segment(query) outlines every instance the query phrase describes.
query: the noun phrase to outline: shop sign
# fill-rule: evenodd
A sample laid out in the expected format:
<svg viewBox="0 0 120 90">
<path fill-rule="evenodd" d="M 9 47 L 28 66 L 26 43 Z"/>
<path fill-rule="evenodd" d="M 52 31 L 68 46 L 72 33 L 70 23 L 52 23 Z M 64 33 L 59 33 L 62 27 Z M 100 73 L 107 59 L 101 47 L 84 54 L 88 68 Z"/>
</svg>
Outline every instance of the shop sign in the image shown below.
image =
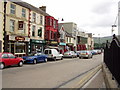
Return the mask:
<svg viewBox="0 0 120 90">
<path fill-rule="evenodd" d="M 21 36 L 17 36 L 16 35 L 15 40 L 20 41 L 24 41 L 25 39 L 25 38 Z"/>
<path fill-rule="evenodd" d="M 23 23 L 25 22 L 21 21 L 18 21 L 18 30 L 23 30 Z"/>
<path fill-rule="evenodd" d="M 58 42 L 56 41 L 51 41 L 51 44 L 58 44 Z"/>
<path fill-rule="evenodd" d="M 71 43 L 66 44 L 69 46 L 73 46 L 75 44 Z"/>
<path fill-rule="evenodd" d="M 43 40 L 32 40 L 33 43 L 45 43 L 45 41 Z"/>
<path fill-rule="evenodd" d="M 64 45 L 65 47 L 66 43 L 59 43 L 59 45 Z"/>
</svg>

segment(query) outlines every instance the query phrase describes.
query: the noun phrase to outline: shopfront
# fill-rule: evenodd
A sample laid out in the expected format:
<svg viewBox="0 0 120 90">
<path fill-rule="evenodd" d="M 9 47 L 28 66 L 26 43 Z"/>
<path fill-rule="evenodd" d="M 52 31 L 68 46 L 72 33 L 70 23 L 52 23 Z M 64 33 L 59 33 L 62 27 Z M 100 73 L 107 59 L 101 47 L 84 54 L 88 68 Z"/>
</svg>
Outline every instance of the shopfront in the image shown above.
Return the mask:
<svg viewBox="0 0 120 90">
<path fill-rule="evenodd" d="M 74 51 L 74 44 L 72 43 L 67 43 L 67 47 L 68 46 L 70 51 Z"/>
<path fill-rule="evenodd" d="M 60 42 L 59 45 L 60 53 L 63 54 L 64 54 L 64 53 L 66 49 L 66 43 L 64 43 Z"/>
<path fill-rule="evenodd" d="M 19 57 L 21 57 L 27 55 L 28 55 L 28 46 L 29 38 L 27 37 L 19 36 L 15 36 L 11 35 L 13 36 L 8 36 L 9 39 L 8 44 L 8 52 L 10 52 L 14 54 Z"/>
<path fill-rule="evenodd" d="M 31 39 L 30 41 L 30 45 L 29 48 L 30 46 L 29 50 L 29 54 L 33 54 L 39 52 L 43 52 L 45 47 L 46 41 L 44 40 L 39 40 Z"/>
</svg>

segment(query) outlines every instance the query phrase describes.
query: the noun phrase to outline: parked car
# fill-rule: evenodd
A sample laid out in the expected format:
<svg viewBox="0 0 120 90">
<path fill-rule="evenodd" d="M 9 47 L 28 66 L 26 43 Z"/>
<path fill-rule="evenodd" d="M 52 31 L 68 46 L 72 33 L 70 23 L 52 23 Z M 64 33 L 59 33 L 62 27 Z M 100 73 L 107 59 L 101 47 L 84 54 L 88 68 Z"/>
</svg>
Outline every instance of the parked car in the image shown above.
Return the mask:
<svg viewBox="0 0 120 90">
<path fill-rule="evenodd" d="M 63 57 L 73 57 L 71 58 L 76 57 L 77 57 L 77 53 L 76 53 L 73 51 L 69 51 L 65 52 Z"/>
<path fill-rule="evenodd" d="M 48 59 L 52 59 L 56 61 L 57 59 L 61 59 L 62 61 L 63 57 L 63 54 L 61 54 L 55 49 L 48 49 L 50 48 L 46 49 L 45 48 L 44 52 L 48 57 Z"/>
<path fill-rule="evenodd" d="M 21 67 L 23 66 L 24 60 L 22 58 L 18 57 L 17 57 L 11 53 L 0 53 L 0 69 L 2 69 L 6 67 L 7 66 L 17 65 Z"/>
<path fill-rule="evenodd" d="M 35 64 L 39 62 L 47 62 L 47 55 L 46 55 L 43 53 L 37 53 L 31 56 L 26 56 L 22 57 L 25 61 L 25 63 L 31 63 Z"/>
<path fill-rule="evenodd" d="M 79 58 L 89 58 L 87 59 L 92 58 L 92 56 L 93 56 L 91 51 L 88 50 L 84 50 L 80 52 Z"/>
</svg>

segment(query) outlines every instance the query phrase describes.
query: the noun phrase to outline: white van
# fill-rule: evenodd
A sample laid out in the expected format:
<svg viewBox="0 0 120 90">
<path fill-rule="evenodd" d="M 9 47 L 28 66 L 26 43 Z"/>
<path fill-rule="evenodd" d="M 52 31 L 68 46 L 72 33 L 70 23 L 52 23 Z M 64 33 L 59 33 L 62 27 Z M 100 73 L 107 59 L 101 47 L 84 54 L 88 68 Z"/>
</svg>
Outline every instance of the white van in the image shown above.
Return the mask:
<svg viewBox="0 0 120 90">
<path fill-rule="evenodd" d="M 45 49 L 44 51 L 45 55 L 48 55 L 48 59 L 54 59 L 56 62 L 56 59 L 61 59 L 62 60 L 63 59 L 63 55 L 59 53 L 56 49 Z"/>
</svg>

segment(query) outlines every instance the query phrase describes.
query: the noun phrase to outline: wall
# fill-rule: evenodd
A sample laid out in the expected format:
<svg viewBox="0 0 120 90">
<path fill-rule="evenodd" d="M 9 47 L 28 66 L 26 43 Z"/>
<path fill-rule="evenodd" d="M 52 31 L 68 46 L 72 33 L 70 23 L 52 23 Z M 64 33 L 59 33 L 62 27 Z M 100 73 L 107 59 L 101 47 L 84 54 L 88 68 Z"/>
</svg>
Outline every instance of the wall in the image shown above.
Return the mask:
<svg viewBox="0 0 120 90">
<path fill-rule="evenodd" d="M 16 7 L 16 11 L 15 15 L 10 14 L 10 6 L 11 2 L 8 1 L 7 6 L 7 11 L 6 24 L 6 30 L 8 35 L 12 35 L 15 34 L 24 36 L 28 36 L 28 22 L 29 14 L 29 10 L 28 9 L 14 3 L 11 3 L 17 6 Z M 25 33 L 21 33 L 18 29 L 18 21 L 24 21 L 25 25 L 26 23 L 25 29 Z M 15 32 L 10 32 L 10 19 L 15 20 Z M 23 7 L 26 11 L 26 18 L 23 18 L 22 15 L 22 9 Z"/>
</svg>

